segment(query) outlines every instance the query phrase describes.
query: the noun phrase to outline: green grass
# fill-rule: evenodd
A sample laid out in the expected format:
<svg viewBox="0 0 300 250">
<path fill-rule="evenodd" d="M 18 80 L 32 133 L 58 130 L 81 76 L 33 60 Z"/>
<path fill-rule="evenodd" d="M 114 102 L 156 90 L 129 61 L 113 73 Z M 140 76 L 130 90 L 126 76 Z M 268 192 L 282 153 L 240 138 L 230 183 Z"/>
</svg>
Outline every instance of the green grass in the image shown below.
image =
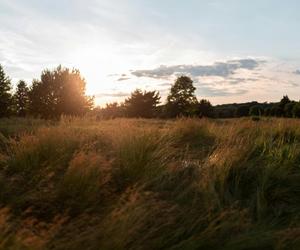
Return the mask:
<svg viewBox="0 0 300 250">
<path fill-rule="evenodd" d="M 183 119 L 171 121 L 157 120 L 123 119 L 100 121 L 90 118 L 81 119 L 64 117 L 61 122 L 51 123 L 40 120 L 18 119 L 18 124 L 14 125 L 16 120 L 0 119 L 0 249 L 138 249 L 300 249 L 300 120 L 290 119 L 262 119 L 255 121 L 248 119 L 216 120 Z"/>
</svg>

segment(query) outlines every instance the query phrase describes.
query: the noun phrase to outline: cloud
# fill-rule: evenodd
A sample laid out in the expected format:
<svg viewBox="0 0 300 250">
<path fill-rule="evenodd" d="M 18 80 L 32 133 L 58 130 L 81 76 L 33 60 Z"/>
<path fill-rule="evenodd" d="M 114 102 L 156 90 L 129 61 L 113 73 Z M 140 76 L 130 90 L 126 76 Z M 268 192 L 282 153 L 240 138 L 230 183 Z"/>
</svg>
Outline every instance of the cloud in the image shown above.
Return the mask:
<svg viewBox="0 0 300 250">
<path fill-rule="evenodd" d="M 131 79 L 130 77 L 120 77 L 120 78 L 116 80 L 118 81 L 123 81 Z"/>
<path fill-rule="evenodd" d="M 253 83 L 259 81 L 259 78 L 252 75 L 262 68 L 259 67 L 267 61 L 259 59 L 253 59 L 247 58 L 245 59 L 239 59 L 229 60 L 222 62 L 216 62 L 210 65 L 194 65 L 190 64 L 172 65 L 168 66 L 164 65 L 153 69 L 137 70 L 131 71 L 131 74 L 139 78 L 146 77 L 156 80 L 165 80 L 157 85 L 163 89 L 169 89 L 171 83 L 169 82 L 172 78 L 171 77 L 182 75 L 187 75 L 193 78 L 194 83 L 197 88 L 197 95 L 211 97 L 222 97 L 237 96 L 247 94 L 249 91 L 249 86 Z"/>
<path fill-rule="evenodd" d="M 228 78 L 227 81 L 229 84 L 233 85 L 249 82 L 254 82 L 259 80 L 260 79 L 250 78 Z"/>
<path fill-rule="evenodd" d="M 264 62 L 266 62 L 262 60 L 248 59 L 242 59 L 238 60 L 231 60 L 226 63 L 239 65 L 239 68 L 245 69 L 252 70 L 259 66 L 259 64 Z"/>
<path fill-rule="evenodd" d="M 222 77 L 227 77 L 234 74 L 237 70 L 241 69 L 252 70 L 256 69 L 260 64 L 265 61 L 253 59 L 241 59 L 239 60 L 231 60 L 224 62 L 216 62 L 211 65 L 175 65 L 171 66 L 161 65 L 160 67 L 149 70 L 136 70 L 131 72 L 131 74 L 137 77 L 146 77 L 158 79 L 164 79 L 174 75 L 186 74 L 195 77 L 215 76 Z"/>
<path fill-rule="evenodd" d="M 169 82 L 166 82 L 158 84 L 158 86 L 165 87 L 170 87 L 171 85 L 171 83 Z"/>
<path fill-rule="evenodd" d="M 212 81 L 206 82 L 205 79 L 195 81 L 195 84 L 197 96 L 214 97 L 222 97 L 237 96 L 245 94 L 249 92 L 249 90 L 245 84 L 243 84 L 247 82 L 246 78 L 230 78 L 230 80 L 226 80 Z M 232 82 L 234 81 L 238 81 L 236 82 Z M 238 82 L 241 84 L 236 83 Z"/>
<path fill-rule="evenodd" d="M 213 97 L 220 96 L 218 97 L 230 96 L 234 96 L 246 94 L 249 91 L 246 89 L 219 89 L 209 86 L 204 86 L 200 88 L 199 91 L 200 94 L 209 97 Z"/>
<path fill-rule="evenodd" d="M 297 75 L 300 75 L 300 70 L 299 69 L 293 72 L 293 73 Z"/>
<path fill-rule="evenodd" d="M 126 97 L 130 95 L 130 93 L 124 92 L 114 92 L 112 93 L 100 93 L 95 95 L 95 98 L 112 97 Z"/>
</svg>

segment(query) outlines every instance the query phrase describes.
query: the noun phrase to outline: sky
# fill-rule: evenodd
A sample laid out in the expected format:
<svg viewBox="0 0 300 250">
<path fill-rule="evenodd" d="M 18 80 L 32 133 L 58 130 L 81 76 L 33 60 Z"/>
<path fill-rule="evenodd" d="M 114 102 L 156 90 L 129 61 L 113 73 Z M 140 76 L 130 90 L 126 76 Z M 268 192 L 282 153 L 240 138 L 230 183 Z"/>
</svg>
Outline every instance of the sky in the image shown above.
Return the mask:
<svg viewBox="0 0 300 250">
<path fill-rule="evenodd" d="M 53 69 L 59 65 L 79 69 L 87 84 L 87 94 L 95 96 L 96 104 L 103 105 L 108 102 L 123 101 L 136 87 L 145 90 L 159 90 L 163 102 L 176 78 L 181 75 L 188 75 L 193 79 L 197 97 L 209 99 L 213 104 L 245 102 L 254 100 L 262 102 L 278 101 L 284 94 L 295 100 L 300 100 L 300 14 L 300 0 L 187 0 L 183 1 L 175 0 L 28 0 L 0 0 L 0 63 L 15 84 L 22 78 L 31 84 L 32 79 L 38 79 L 43 69 Z"/>
</svg>

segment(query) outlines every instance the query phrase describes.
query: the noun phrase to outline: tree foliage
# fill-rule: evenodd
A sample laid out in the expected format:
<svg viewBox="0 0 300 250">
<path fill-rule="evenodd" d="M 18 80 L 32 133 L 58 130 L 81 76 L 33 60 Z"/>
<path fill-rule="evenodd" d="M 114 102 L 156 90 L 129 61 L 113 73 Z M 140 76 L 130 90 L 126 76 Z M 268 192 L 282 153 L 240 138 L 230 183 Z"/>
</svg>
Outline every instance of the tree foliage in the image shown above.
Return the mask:
<svg viewBox="0 0 300 250">
<path fill-rule="evenodd" d="M 249 105 L 242 105 L 238 107 L 237 107 L 235 111 L 235 116 L 237 117 L 241 117 L 248 116 L 249 114 L 249 109 L 250 109 Z"/>
<path fill-rule="evenodd" d="M 288 103 L 284 106 L 284 112 L 286 117 L 293 117 L 293 109 L 296 103 L 297 102 L 292 101 Z"/>
<path fill-rule="evenodd" d="M 82 115 L 92 107 L 94 99 L 85 95 L 86 82 L 81 76 L 79 70 L 73 68 L 72 70 L 59 66 L 54 70 L 45 70 L 42 72 L 40 80 L 34 80 L 29 93 L 31 112 L 36 115 L 46 118 L 56 118 L 63 114 L 70 115 Z"/>
<path fill-rule="evenodd" d="M 154 116 L 155 112 L 155 110 L 160 101 L 160 97 L 158 92 L 156 91 L 145 91 L 143 92 L 139 89 L 137 89 L 133 92 L 132 92 L 130 97 L 126 99 L 124 104 L 127 116 L 132 117 L 137 117 L 150 118 Z"/>
<path fill-rule="evenodd" d="M 294 118 L 295 117 L 300 118 L 300 101 L 298 102 L 294 105 L 292 112 Z"/>
<path fill-rule="evenodd" d="M 205 99 L 201 99 L 198 104 L 197 107 L 197 112 L 200 117 L 212 117 L 213 115 L 213 107 L 209 101 Z"/>
<path fill-rule="evenodd" d="M 194 87 L 193 82 L 191 78 L 186 76 L 182 76 L 178 77 L 174 84 L 171 88 L 170 93 L 167 98 L 167 111 L 170 117 L 182 116 L 193 115 L 194 108 L 197 103 L 197 98 L 196 100 L 195 92 L 196 88 Z"/>
<path fill-rule="evenodd" d="M 284 95 L 280 101 L 279 106 L 279 107 L 283 109 L 284 109 L 285 105 L 286 105 L 291 102 L 288 96 L 286 94 L 285 97 Z"/>
<path fill-rule="evenodd" d="M 14 95 L 15 111 L 18 116 L 20 116 L 24 117 L 28 113 L 29 105 L 29 97 L 28 92 L 29 94 L 29 89 L 27 86 L 25 81 L 22 80 L 21 79 L 17 85 L 17 88 L 15 93 Z"/>
<path fill-rule="evenodd" d="M 12 101 L 11 88 L 11 82 L 9 78 L 5 73 L 3 68 L 0 64 L 0 117 L 2 117 L 9 116 L 11 112 Z"/>
<path fill-rule="evenodd" d="M 98 114 L 100 118 L 110 119 L 120 117 L 124 117 L 125 115 L 125 107 L 124 103 L 118 104 L 120 103 L 114 102 L 112 103 L 107 103 L 105 107 L 106 108 L 100 108 L 99 110 L 95 110 Z"/>
<path fill-rule="evenodd" d="M 263 113 L 263 111 L 260 105 L 254 105 L 256 106 L 252 106 L 249 111 L 249 115 L 252 116 L 261 116 Z"/>
</svg>

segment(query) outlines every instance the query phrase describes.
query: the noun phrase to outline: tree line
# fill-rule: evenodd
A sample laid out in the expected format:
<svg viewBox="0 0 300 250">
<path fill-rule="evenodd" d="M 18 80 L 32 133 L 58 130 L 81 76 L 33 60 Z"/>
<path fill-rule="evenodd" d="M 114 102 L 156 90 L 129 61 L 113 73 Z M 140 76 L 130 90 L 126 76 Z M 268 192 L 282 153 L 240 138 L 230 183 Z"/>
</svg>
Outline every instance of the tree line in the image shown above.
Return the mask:
<svg viewBox="0 0 300 250">
<path fill-rule="evenodd" d="M 127 117 L 156 118 L 172 118 L 186 116 L 209 117 L 213 117 L 213 107 L 209 101 L 205 99 L 197 100 L 195 93 L 196 88 L 194 87 L 193 82 L 189 76 L 179 76 L 171 87 L 169 95 L 167 96 L 167 100 L 165 104 L 161 104 L 159 91 L 143 91 L 137 88 L 124 102 L 118 103 L 117 102 L 106 104 L 106 108 L 98 108 L 94 110 L 98 115 L 104 118 Z"/>
<path fill-rule="evenodd" d="M 193 84 L 193 81 L 188 76 L 179 76 L 171 87 L 166 103 L 160 105 L 160 97 L 158 91 L 143 91 L 139 89 L 135 90 L 124 102 L 118 103 L 117 102 L 106 104 L 106 108 L 100 108 L 96 109 L 98 115 L 104 118 L 127 117 L 139 117 L 148 118 L 152 117 L 161 118 L 171 118 L 183 116 L 219 118 L 230 118 L 250 116 L 264 116 L 287 117 L 300 117 L 300 102 L 293 101 L 288 98 L 288 96 L 283 96 L 279 103 L 261 103 L 255 102 L 235 104 L 227 104 L 212 106 L 209 100 L 203 99 L 197 100 L 195 93 L 196 89 Z"/>
<path fill-rule="evenodd" d="M 0 117 L 5 117 L 13 115 L 24 117 L 27 116 L 31 116 L 49 119 L 56 119 L 63 115 L 82 115 L 91 110 L 94 102 L 93 98 L 85 95 L 86 82 L 81 76 L 79 70 L 75 69 L 70 69 L 59 66 L 53 70 L 49 70 L 47 69 L 42 72 L 40 79 L 34 79 L 30 87 L 22 80 L 19 81 L 17 85 L 14 93 L 12 93 L 12 86 L 10 78 L 6 74 L 2 66 L 0 64 Z"/>
<path fill-rule="evenodd" d="M 86 81 L 81 75 L 79 70 L 59 66 L 53 70 L 45 69 L 41 74 L 40 79 L 34 79 L 29 87 L 25 81 L 20 80 L 16 86 L 16 90 L 12 94 L 12 86 L 10 78 L 6 75 L 2 66 L 0 64 L 0 117 L 5 117 L 13 115 L 22 117 L 29 116 L 38 117 L 46 119 L 57 119 L 62 115 L 80 116 L 89 113 L 102 118 L 130 117 L 151 118 L 171 118 L 185 116 L 199 117 L 226 118 L 250 116 L 300 117 L 300 102 L 290 100 L 286 95 L 277 103 L 261 103 L 255 102 L 236 104 L 227 104 L 212 106 L 209 100 L 203 99 L 198 100 L 195 93 L 196 89 L 191 78 L 187 76 L 179 76 L 171 87 L 165 103 L 161 103 L 161 97 L 158 91 L 143 91 L 139 89 L 134 90 L 129 97 L 122 102 L 109 103 L 103 108 L 98 107 L 94 108 L 94 98 L 86 95 Z"/>
<path fill-rule="evenodd" d="M 196 88 L 194 87 L 193 82 L 188 76 L 179 76 L 171 88 L 169 94 L 167 97 L 167 103 L 159 105 L 161 97 L 158 91 L 143 91 L 137 88 L 124 102 L 118 103 L 116 102 L 108 104 L 107 103 L 105 108 L 98 108 L 94 110 L 98 115 L 104 118 L 126 117 L 157 118 L 171 118 L 181 116 L 197 116 L 201 117 L 204 116 L 211 117 L 213 114 L 213 108 L 210 102 L 204 99 L 198 101 L 195 95 Z"/>
<path fill-rule="evenodd" d="M 223 118 L 241 117 L 248 116 L 256 116 L 277 117 L 296 118 L 300 118 L 300 103 L 289 99 L 289 97 L 285 94 L 279 102 L 271 103 L 259 103 L 255 101 L 246 103 L 235 104 L 226 104 L 214 106 L 214 117 Z"/>
</svg>

